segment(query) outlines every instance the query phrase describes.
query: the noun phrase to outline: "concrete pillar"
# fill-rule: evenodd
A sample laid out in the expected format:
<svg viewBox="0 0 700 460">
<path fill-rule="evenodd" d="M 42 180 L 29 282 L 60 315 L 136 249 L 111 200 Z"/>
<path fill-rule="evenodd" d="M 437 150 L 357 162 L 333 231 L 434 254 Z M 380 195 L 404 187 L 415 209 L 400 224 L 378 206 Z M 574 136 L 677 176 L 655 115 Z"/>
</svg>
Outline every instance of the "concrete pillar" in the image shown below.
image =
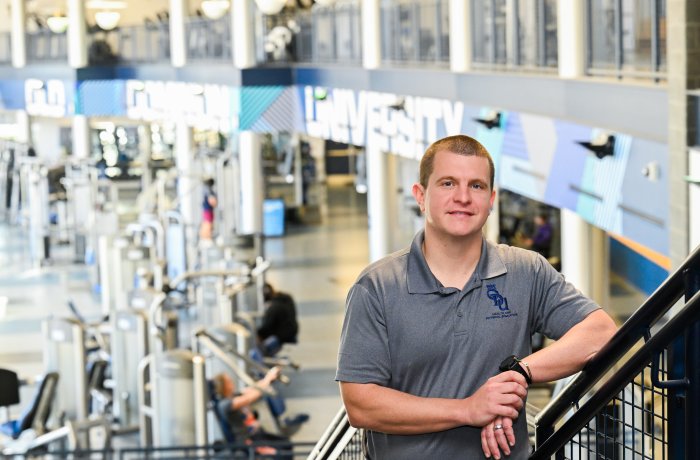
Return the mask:
<svg viewBox="0 0 700 460">
<path fill-rule="evenodd" d="M 259 134 L 249 131 L 244 131 L 239 134 L 239 157 L 241 212 L 239 223 L 238 234 L 245 235 L 262 234 L 263 216 L 262 212 L 264 195 L 261 156 L 261 144 Z"/>
<path fill-rule="evenodd" d="M 87 43 L 86 20 L 85 8 L 83 0 L 68 0 L 68 18 L 69 24 L 67 32 L 68 55 L 69 65 L 73 68 L 80 68 L 87 67 L 88 63 Z"/>
<path fill-rule="evenodd" d="M 74 159 L 85 159 L 91 157 L 90 134 L 90 126 L 88 117 L 84 115 L 75 115 L 72 120 L 72 155 Z"/>
<path fill-rule="evenodd" d="M 689 145 L 693 145 L 698 136 L 696 115 L 697 111 L 697 98 L 688 98 L 688 91 L 700 88 L 700 3 L 687 0 L 669 0 L 666 5 L 667 55 L 667 91 L 669 103 L 668 114 L 669 127 L 668 132 L 669 166 L 668 178 L 669 184 L 669 248 L 672 270 L 678 267 L 691 251 L 689 233 L 691 212 L 689 204 L 689 188 L 694 186 L 682 179 L 689 174 Z"/>
<path fill-rule="evenodd" d="M 472 53 L 471 12 L 471 1 L 463 0 L 449 0 L 449 30 L 450 52 L 450 68 L 452 72 L 467 72 L 471 69 Z"/>
<path fill-rule="evenodd" d="M 232 37 L 231 35 L 234 66 L 239 69 L 250 68 L 256 66 L 255 49 L 255 7 L 250 0 L 234 0 L 230 9 L 231 13 Z"/>
<path fill-rule="evenodd" d="M 362 26 L 363 65 L 365 69 L 375 69 L 380 67 L 381 63 L 381 40 L 380 17 L 380 0 L 362 0 L 361 8 Z"/>
<path fill-rule="evenodd" d="M 517 59 L 518 51 L 517 46 L 519 41 L 518 32 L 518 25 L 517 8 L 518 0 L 511 0 L 506 2 L 505 7 L 505 17 L 506 25 L 505 29 L 506 53 L 506 64 L 509 66 L 516 66 L 518 63 Z"/>
<path fill-rule="evenodd" d="M 17 142 L 24 143 L 29 145 L 33 145 L 31 125 L 31 119 L 29 114 L 25 110 L 21 110 L 16 112 L 16 130 L 15 139 Z"/>
<path fill-rule="evenodd" d="M 609 251 L 605 232 L 589 224 L 574 212 L 567 209 L 561 209 L 561 252 L 562 272 L 567 280 L 576 286 L 579 290 L 602 306 L 607 306 L 609 285 Z"/>
<path fill-rule="evenodd" d="M 12 0 L 11 5 L 11 52 L 12 66 L 16 68 L 21 68 L 26 66 L 26 11 L 25 0 Z"/>
<path fill-rule="evenodd" d="M 178 68 L 186 66 L 186 47 L 185 24 L 185 20 L 188 14 L 187 4 L 187 0 L 169 0 L 169 18 L 171 65 Z"/>
<path fill-rule="evenodd" d="M 389 213 L 388 204 L 391 198 L 388 190 L 386 178 L 388 176 L 387 153 L 383 151 L 374 143 L 368 142 L 366 147 L 367 169 L 367 184 L 368 188 L 367 197 L 369 228 L 369 249 L 370 261 L 375 261 L 388 254 L 390 249 L 391 228 L 389 222 Z"/>
<path fill-rule="evenodd" d="M 558 11 L 557 15 L 558 27 L 557 31 L 559 76 L 562 78 L 579 78 L 583 76 L 585 71 L 585 26 L 584 22 L 585 14 L 585 4 L 584 0 L 558 0 L 557 5 Z"/>
<path fill-rule="evenodd" d="M 178 120 L 176 124 L 176 132 L 174 150 L 176 165 L 178 173 L 177 190 L 178 201 L 185 231 L 185 238 L 187 251 L 187 269 L 193 269 L 196 259 L 196 243 L 201 216 L 199 212 L 201 205 L 201 182 L 197 176 L 193 150 L 193 136 L 192 129 L 182 120 Z"/>
</svg>

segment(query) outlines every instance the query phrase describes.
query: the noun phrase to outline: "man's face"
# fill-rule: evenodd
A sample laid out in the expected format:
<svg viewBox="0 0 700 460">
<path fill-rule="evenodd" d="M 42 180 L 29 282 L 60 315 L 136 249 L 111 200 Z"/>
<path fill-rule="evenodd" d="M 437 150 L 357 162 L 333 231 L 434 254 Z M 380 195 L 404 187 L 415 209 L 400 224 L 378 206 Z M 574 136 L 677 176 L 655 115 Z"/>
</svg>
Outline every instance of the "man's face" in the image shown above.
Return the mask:
<svg viewBox="0 0 700 460">
<path fill-rule="evenodd" d="M 423 188 L 420 184 L 414 184 L 413 193 L 426 219 L 426 232 L 445 237 L 464 237 L 479 234 L 488 217 L 496 193 L 490 188 L 490 173 L 488 160 L 482 157 L 461 155 L 446 151 L 440 151 L 434 157 L 433 170 L 428 180 L 427 187 Z"/>
</svg>

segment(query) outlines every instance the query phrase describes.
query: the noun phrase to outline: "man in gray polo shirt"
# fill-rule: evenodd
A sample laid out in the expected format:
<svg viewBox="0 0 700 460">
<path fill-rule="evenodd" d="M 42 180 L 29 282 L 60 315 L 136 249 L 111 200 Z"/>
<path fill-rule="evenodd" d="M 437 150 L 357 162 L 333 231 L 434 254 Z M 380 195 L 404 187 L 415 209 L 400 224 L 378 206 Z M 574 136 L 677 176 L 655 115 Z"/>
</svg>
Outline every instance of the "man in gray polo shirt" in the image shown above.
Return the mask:
<svg viewBox="0 0 700 460">
<path fill-rule="evenodd" d="M 495 198 L 493 161 L 483 146 L 468 136 L 451 136 L 435 142 L 427 150 L 420 164 L 420 183 L 413 185 L 413 194 L 425 217 L 425 229 L 416 235 L 410 247 L 369 265 L 360 275 L 348 295 L 336 375 L 351 424 L 367 430 L 369 455 L 371 459 L 474 458 L 510 456 L 525 459 L 530 451 L 525 415 L 520 416 L 529 383 L 555 380 L 578 371 L 614 334 L 616 327 L 611 318 L 592 301 L 579 293 L 537 253 L 504 245 L 495 245 L 483 239 L 482 230 Z M 535 331 L 557 340 L 551 345 L 531 355 L 530 337 Z M 499 372 L 499 364 L 513 354 L 516 358 L 504 364 L 510 370 Z"/>
</svg>

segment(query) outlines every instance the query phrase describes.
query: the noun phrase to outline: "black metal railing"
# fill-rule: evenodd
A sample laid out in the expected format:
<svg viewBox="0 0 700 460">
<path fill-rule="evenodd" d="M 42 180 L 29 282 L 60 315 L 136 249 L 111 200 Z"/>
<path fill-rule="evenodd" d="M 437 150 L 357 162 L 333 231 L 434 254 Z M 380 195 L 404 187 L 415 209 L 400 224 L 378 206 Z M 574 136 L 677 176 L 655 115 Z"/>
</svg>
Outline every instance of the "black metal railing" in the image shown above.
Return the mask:
<svg viewBox="0 0 700 460">
<path fill-rule="evenodd" d="M 683 458 L 677 453 L 698 452 L 699 436 L 685 436 L 686 432 L 699 434 L 700 412 L 697 401 L 700 397 L 700 380 L 695 369 L 700 361 L 700 326 L 700 248 L 699 246 L 623 325 L 607 345 L 590 361 L 584 369 L 536 418 L 536 449 L 530 458 L 541 459 L 557 454 L 557 458 L 629 458 Z M 686 303 L 663 325 L 668 312 L 685 293 Z M 562 417 L 567 420 L 555 430 L 555 425 Z"/>
<path fill-rule="evenodd" d="M 0 454 L 0 459 L 7 460 L 19 458 L 28 459 L 42 459 L 46 458 L 77 459 L 126 460 L 161 459 L 167 458 L 174 459 L 187 459 L 191 460 L 200 459 L 267 459 L 271 460 L 279 458 L 292 459 L 304 459 L 309 456 L 313 443 L 306 442 L 262 441 L 249 444 L 234 444 L 218 443 L 200 446 L 146 447 L 129 447 L 98 449 L 54 450 L 35 450 L 20 454 Z M 271 453 L 269 447 L 276 449 L 276 453 Z"/>
</svg>

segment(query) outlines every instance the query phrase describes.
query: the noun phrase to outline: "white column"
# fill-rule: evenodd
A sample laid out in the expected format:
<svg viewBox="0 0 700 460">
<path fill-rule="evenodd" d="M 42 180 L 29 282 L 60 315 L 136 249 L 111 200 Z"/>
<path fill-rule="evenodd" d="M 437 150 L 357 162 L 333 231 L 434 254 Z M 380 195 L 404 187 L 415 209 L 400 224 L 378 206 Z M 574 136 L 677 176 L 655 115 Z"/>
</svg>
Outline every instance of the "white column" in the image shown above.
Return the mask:
<svg viewBox="0 0 700 460">
<path fill-rule="evenodd" d="M 558 43 L 558 56 L 559 76 L 562 78 L 578 78 L 584 76 L 585 54 L 585 26 L 584 21 L 585 15 L 584 0 L 558 0 L 557 5 L 558 11 L 557 15 L 558 27 L 557 31 Z"/>
<path fill-rule="evenodd" d="M 201 207 L 201 182 L 196 174 L 193 150 L 193 138 L 192 129 L 182 120 L 178 120 L 176 124 L 176 135 L 174 149 L 177 171 L 178 171 L 177 192 L 179 206 L 185 230 L 185 245 L 187 249 L 187 269 L 192 269 L 196 260 L 196 244 L 201 215 L 197 212 Z"/>
<path fill-rule="evenodd" d="M 90 141 L 90 126 L 88 117 L 84 115 L 75 115 L 72 120 L 72 155 L 74 159 L 86 159 L 91 156 Z"/>
<path fill-rule="evenodd" d="M 26 13 L 25 0 L 12 0 L 11 5 L 11 55 L 13 67 L 18 68 L 26 67 Z"/>
<path fill-rule="evenodd" d="M 363 68 L 372 69 L 380 68 L 381 63 L 381 41 L 380 18 L 380 0 L 362 0 L 361 8 L 362 28 Z"/>
<path fill-rule="evenodd" d="M 700 183 L 694 182 L 689 184 L 688 210 L 689 234 L 689 248 L 691 252 L 700 244 Z M 695 180 L 700 178 L 700 149 L 690 149 L 689 154 L 689 163 L 688 165 L 689 177 Z"/>
<path fill-rule="evenodd" d="M 494 243 L 499 243 L 500 232 L 499 217 L 500 212 L 499 201 L 499 191 L 497 190 L 495 199 L 489 216 L 485 226 L 484 235 L 486 239 Z"/>
<path fill-rule="evenodd" d="M 261 146 L 259 134 L 249 131 L 242 131 L 239 135 L 239 156 L 241 213 L 237 233 L 241 235 L 250 235 L 262 233 L 263 207 L 263 182 L 261 158 Z"/>
<path fill-rule="evenodd" d="M 517 45 L 519 37 L 516 36 L 517 14 L 516 7 L 515 9 L 516 2 L 512 1 L 507 1 L 505 7 L 506 25 L 505 23 L 506 45 L 506 64 L 509 66 L 515 66 L 517 63 L 516 59 L 517 53 Z"/>
<path fill-rule="evenodd" d="M 31 125 L 31 119 L 28 113 L 24 109 L 16 112 L 16 131 L 15 139 L 17 142 L 24 143 L 29 145 L 33 145 Z"/>
<path fill-rule="evenodd" d="M 375 261 L 388 254 L 390 246 L 390 231 L 388 203 L 390 199 L 385 180 L 388 171 L 386 153 L 373 143 L 368 142 L 366 147 L 367 169 L 367 181 L 368 189 L 367 196 L 369 227 L 369 249 L 370 261 Z"/>
<path fill-rule="evenodd" d="M 575 285 L 578 289 L 586 295 L 590 295 L 591 291 L 588 262 L 587 254 L 591 247 L 591 243 L 588 230 L 588 224 L 576 213 L 567 209 L 561 209 L 561 257 L 562 273 L 568 281 Z"/>
<path fill-rule="evenodd" d="M 591 237 L 591 245 L 588 252 L 590 262 L 589 263 L 590 271 L 589 275 L 591 282 L 591 293 L 590 297 L 603 307 L 609 307 L 609 296 L 610 284 L 609 269 L 610 265 L 608 237 L 605 231 L 597 227 L 589 225 Z"/>
<path fill-rule="evenodd" d="M 171 65 L 174 67 L 184 67 L 186 64 L 186 52 L 185 19 L 187 16 L 187 0 L 170 0 L 169 5 L 170 48 L 171 56 Z"/>
<path fill-rule="evenodd" d="M 69 65 L 73 68 L 82 68 L 88 65 L 87 41 L 86 30 L 86 20 L 85 9 L 83 0 L 68 0 L 68 18 L 69 24 L 67 32 L 68 52 Z"/>
<path fill-rule="evenodd" d="M 449 0 L 449 31 L 450 53 L 450 68 L 452 72 L 467 72 L 471 69 L 472 51 L 471 18 L 471 1 L 467 0 Z"/>
<path fill-rule="evenodd" d="M 604 231 L 589 224 L 574 212 L 566 209 L 561 209 L 561 252 L 562 272 L 567 280 L 576 286 L 583 293 L 594 300 L 602 306 L 607 306 L 609 286 L 609 251 L 607 241 L 607 236 Z"/>
<path fill-rule="evenodd" d="M 256 66 L 255 51 L 255 7 L 250 0 L 236 0 L 232 2 L 231 10 L 232 44 L 234 66 L 239 69 L 244 69 Z"/>
</svg>

